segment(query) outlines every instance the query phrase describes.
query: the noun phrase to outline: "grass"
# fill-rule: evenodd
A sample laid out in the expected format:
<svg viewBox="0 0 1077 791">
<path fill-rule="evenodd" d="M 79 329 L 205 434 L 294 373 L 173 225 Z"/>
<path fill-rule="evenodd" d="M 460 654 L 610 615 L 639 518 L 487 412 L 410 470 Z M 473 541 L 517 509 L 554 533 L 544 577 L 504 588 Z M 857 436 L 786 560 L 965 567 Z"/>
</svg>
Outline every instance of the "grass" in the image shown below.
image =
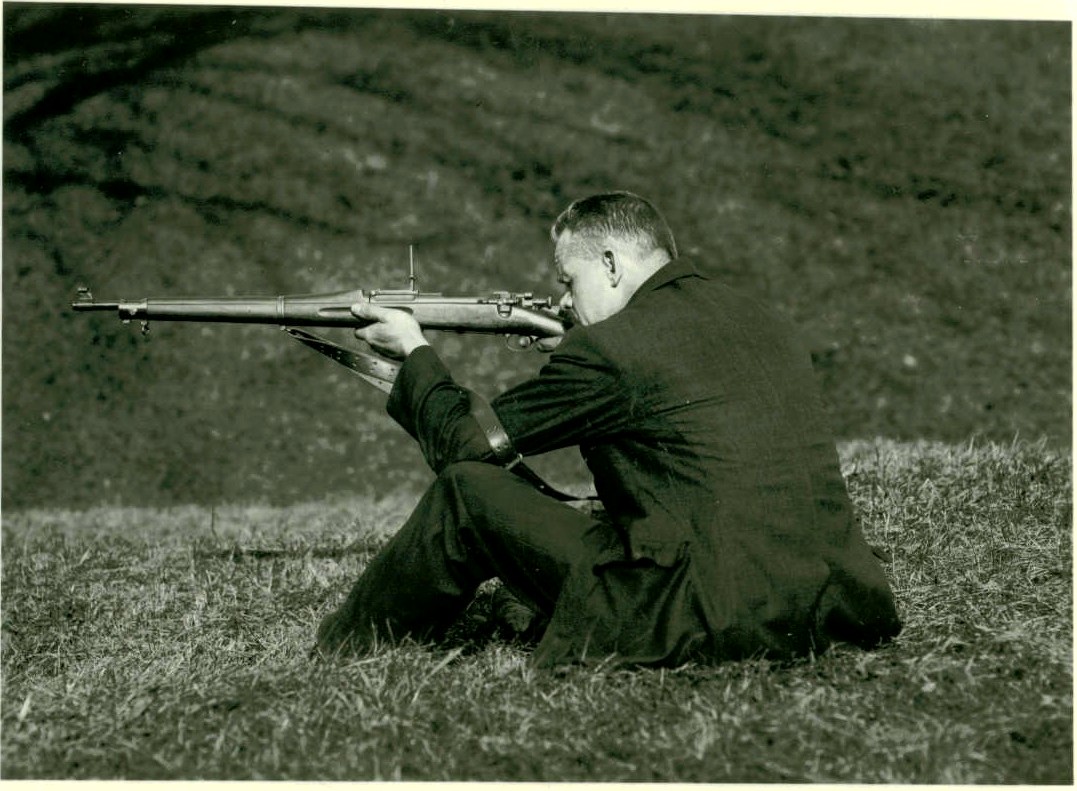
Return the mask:
<svg viewBox="0 0 1077 791">
<path fill-rule="evenodd" d="M 871 654 L 843 648 L 787 668 L 760 661 L 665 670 L 570 669 L 549 675 L 531 670 L 526 648 L 498 639 L 486 619 L 488 596 L 480 596 L 446 645 L 383 646 L 371 655 L 346 662 L 309 661 L 313 629 L 412 505 L 405 496 L 271 507 L 4 511 L 3 613 L 2 768 L 4 778 L 603 781 L 1001 783 L 1069 783 L 1072 779 L 1071 467 L 1069 457 L 1041 443 L 877 441 L 842 444 L 843 465 L 869 540 L 893 556 L 886 566 L 907 626 L 895 644 Z"/>
</svg>

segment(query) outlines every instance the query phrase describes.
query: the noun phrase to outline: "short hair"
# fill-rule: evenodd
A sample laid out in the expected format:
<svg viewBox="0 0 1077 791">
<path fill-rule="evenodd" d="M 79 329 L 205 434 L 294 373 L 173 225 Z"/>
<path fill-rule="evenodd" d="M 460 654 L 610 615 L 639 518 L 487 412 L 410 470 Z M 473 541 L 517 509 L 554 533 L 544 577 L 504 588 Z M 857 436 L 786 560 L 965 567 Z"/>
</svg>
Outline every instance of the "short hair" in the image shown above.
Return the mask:
<svg viewBox="0 0 1077 791">
<path fill-rule="evenodd" d="M 626 191 L 615 191 L 595 195 L 574 201 L 558 217 L 551 228 L 551 237 L 555 241 L 566 231 L 576 234 L 595 236 L 610 235 L 633 239 L 647 248 L 664 250 L 672 259 L 677 257 L 676 245 L 672 232 L 660 212 L 646 199 Z"/>
</svg>

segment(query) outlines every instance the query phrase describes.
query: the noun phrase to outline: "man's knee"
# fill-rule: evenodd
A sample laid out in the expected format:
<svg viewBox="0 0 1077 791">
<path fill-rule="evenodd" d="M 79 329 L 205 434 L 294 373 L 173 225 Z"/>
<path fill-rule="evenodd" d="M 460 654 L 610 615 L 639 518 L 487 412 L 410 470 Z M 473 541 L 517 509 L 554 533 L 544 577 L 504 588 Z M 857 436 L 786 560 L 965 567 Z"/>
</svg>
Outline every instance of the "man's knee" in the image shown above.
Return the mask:
<svg viewBox="0 0 1077 791">
<path fill-rule="evenodd" d="M 508 521 L 516 521 L 521 508 L 526 508 L 530 487 L 510 471 L 496 465 L 473 461 L 465 461 L 451 464 L 442 470 L 434 484 L 441 489 L 440 499 L 448 505 L 454 516 L 452 520 L 456 529 L 482 533 L 492 530 L 497 531 Z"/>
</svg>

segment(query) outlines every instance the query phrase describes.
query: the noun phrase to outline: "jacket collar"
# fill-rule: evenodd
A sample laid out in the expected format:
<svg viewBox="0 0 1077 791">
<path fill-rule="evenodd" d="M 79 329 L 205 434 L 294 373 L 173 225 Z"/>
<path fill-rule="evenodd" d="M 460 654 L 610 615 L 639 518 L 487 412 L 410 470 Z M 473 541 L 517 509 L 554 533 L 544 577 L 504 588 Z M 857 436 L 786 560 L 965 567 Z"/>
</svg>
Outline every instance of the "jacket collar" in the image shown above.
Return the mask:
<svg viewBox="0 0 1077 791">
<path fill-rule="evenodd" d="M 639 288 L 629 300 L 628 304 L 632 304 L 642 293 L 654 291 L 676 280 L 687 277 L 699 277 L 707 280 L 707 276 L 698 271 L 688 258 L 676 258 L 666 264 L 644 281 Z"/>
</svg>

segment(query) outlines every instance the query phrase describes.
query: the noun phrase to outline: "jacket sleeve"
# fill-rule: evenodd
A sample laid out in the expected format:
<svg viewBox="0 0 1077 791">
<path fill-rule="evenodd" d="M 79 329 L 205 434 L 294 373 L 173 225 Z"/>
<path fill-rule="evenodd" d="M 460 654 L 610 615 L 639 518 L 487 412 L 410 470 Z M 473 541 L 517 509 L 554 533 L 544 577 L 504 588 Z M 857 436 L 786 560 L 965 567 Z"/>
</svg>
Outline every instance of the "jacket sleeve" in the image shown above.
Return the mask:
<svg viewBox="0 0 1077 791">
<path fill-rule="evenodd" d="M 629 427 L 633 420 L 634 400 L 621 372 L 611 363 L 588 328 L 578 328 L 569 332 L 537 375 L 497 397 L 492 405 L 520 454 L 531 455 L 593 441 Z"/>
<path fill-rule="evenodd" d="M 518 452 L 530 455 L 593 440 L 624 426 L 631 418 L 631 401 L 616 372 L 582 330 L 572 330 L 535 377 L 507 391 L 491 403 Z M 494 457 L 485 434 L 469 412 L 470 393 L 455 382 L 433 349 L 425 345 L 412 352 L 404 362 L 389 398 L 387 411 L 418 443 L 430 467 L 437 472 L 453 462 L 471 460 L 492 461 Z"/>
<path fill-rule="evenodd" d="M 436 474 L 453 462 L 475 460 L 492 460 L 493 454 L 485 434 L 475 419 L 470 416 L 470 393 L 455 382 L 440 359 L 430 346 L 421 346 L 409 354 L 399 372 L 388 400 L 387 411 L 418 443 L 426 461 Z"/>
</svg>

